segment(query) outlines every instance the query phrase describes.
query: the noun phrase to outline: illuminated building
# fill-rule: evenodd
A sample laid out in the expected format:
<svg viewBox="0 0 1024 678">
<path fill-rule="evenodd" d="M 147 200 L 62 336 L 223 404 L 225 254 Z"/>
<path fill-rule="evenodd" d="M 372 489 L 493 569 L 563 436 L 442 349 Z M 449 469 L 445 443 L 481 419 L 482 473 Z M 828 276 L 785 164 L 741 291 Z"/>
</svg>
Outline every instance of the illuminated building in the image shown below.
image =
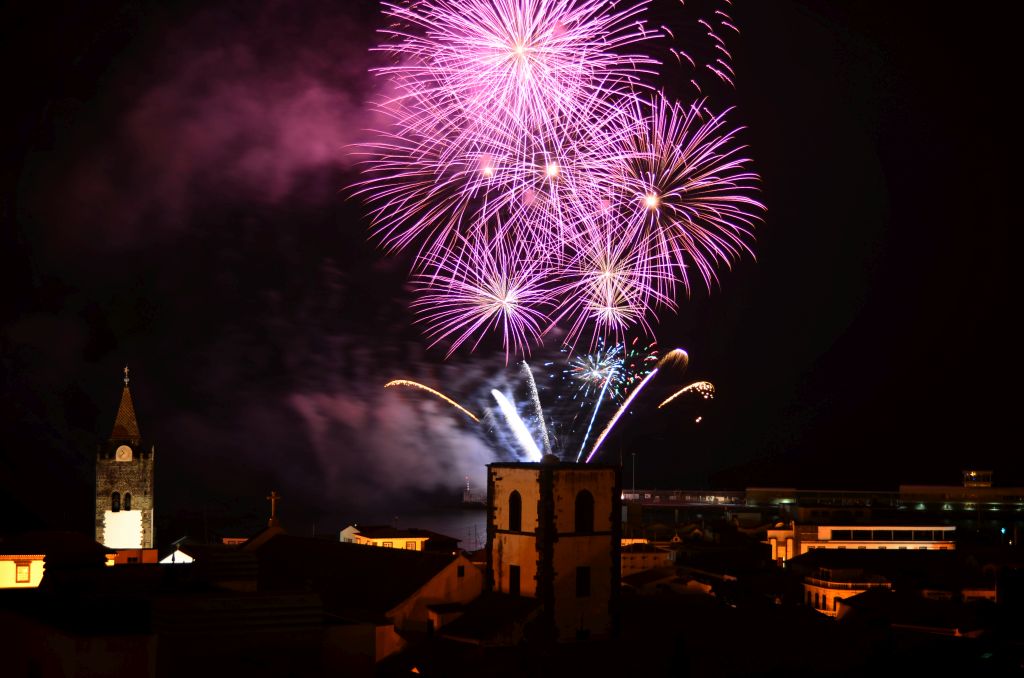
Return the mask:
<svg viewBox="0 0 1024 678">
<path fill-rule="evenodd" d="M 96 461 L 95 540 L 105 546 L 116 549 L 152 549 L 154 541 L 153 514 L 154 507 L 153 480 L 155 447 L 143 444 L 128 383 L 128 370 L 126 366 L 122 394 L 110 439 L 99 448 Z"/>
<path fill-rule="evenodd" d="M 45 554 L 33 552 L 29 553 L 23 552 L 27 549 L 14 547 L 4 544 L 0 544 L 0 589 L 7 588 L 33 588 L 38 586 L 43 577 Z M 29 551 L 39 551 L 30 547 Z"/>
<path fill-rule="evenodd" d="M 29 532 L 10 538 L 0 540 L 0 589 L 21 588 L 37 588 L 48 571 L 68 566 L 77 567 L 84 563 L 113 565 L 116 554 L 94 542 L 91 538 L 72 532 Z"/>
<path fill-rule="evenodd" d="M 973 557 L 952 551 L 910 551 L 883 552 L 876 550 L 817 550 L 793 559 L 791 566 L 793 574 L 800 577 L 804 604 L 827 616 L 842 617 L 846 601 L 866 592 L 898 592 L 904 604 L 912 600 L 954 601 L 965 604 L 981 600 L 996 602 L 995 575 L 993 569 L 981 567 Z"/>
<path fill-rule="evenodd" d="M 828 616 L 836 616 L 842 601 L 873 588 L 891 589 L 892 585 L 886 578 L 866 572 L 862 568 L 840 567 L 821 567 L 813 574 L 803 578 L 803 588 L 805 604 Z"/>
<path fill-rule="evenodd" d="M 340 532 L 340 538 L 341 542 L 388 548 L 393 548 L 418 551 L 423 551 L 429 538 L 430 537 L 407 530 L 398 529 L 390 526 L 362 526 L 350 525 Z"/>
<path fill-rule="evenodd" d="M 791 522 L 781 523 L 768 529 L 765 542 L 770 546 L 772 559 L 780 565 L 795 557 L 816 549 L 887 550 L 955 550 L 954 525 L 804 525 Z"/>
<path fill-rule="evenodd" d="M 339 654 L 346 654 L 350 661 L 367 661 L 370 665 L 406 647 L 405 634 L 432 633 L 458 617 L 464 606 L 477 598 L 483 589 L 484 574 L 464 556 L 389 548 L 367 548 L 350 543 L 299 537 L 278 533 L 261 543 L 253 541 L 251 551 L 258 560 L 258 590 L 266 592 L 285 592 L 303 588 L 318 593 L 323 601 L 325 610 L 336 626 L 332 632 L 339 647 Z M 203 559 L 199 553 L 197 563 Z"/>
<path fill-rule="evenodd" d="M 670 550 L 647 543 L 632 543 L 621 545 L 621 573 L 622 577 L 652 569 L 666 567 L 671 564 L 672 554 Z M 639 540 L 622 540 L 636 542 Z"/>
<path fill-rule="evenodd" d="M 538 463 L 495 463 L 488 465 L 488 502 L 486 586 L 493 592 L 536 599 L 542 608 L 538 620 L 543 637 L 561 641 L 610 637 L 617 627 L 620 580 L 620 469 L 614 466 L 562 463 L 550 454 Z"/>
</svg>

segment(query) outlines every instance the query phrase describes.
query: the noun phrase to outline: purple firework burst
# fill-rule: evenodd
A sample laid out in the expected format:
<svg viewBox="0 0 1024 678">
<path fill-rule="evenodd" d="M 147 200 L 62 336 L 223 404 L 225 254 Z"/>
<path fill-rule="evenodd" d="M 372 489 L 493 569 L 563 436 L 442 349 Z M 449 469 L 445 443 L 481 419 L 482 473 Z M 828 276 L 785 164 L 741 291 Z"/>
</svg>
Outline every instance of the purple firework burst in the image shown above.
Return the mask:
<svg viewBox="0 0 1024 678">
<path fill-rule="evenodd" d="M 388 125 L 362 146 L 364 178 L 354 189 L 370 203 L 374 234 L 388 251 L 414 248 L 414 307 L 434 344 L 447 343 L 450 353 L 463 344 L 476 347 L 486 333 L 500 333 L 507 353 L 526 353 L 557 325 L 565 330 L 564 343 L 618 341 L 634 327 L 650 335 L 659 310 L 676 310 L 678 286 L 690 293 L 692 269 L 709 288 L 720 265 L 728 266 L 750 248 L 753 229 L 765 207 L 756 199 L 758 179 L 723 114 L 713 115 L 702 101 L 686 106 L 654 91 L 655 60 L 636 51 L 643 41 L 671 34 L 646 25 L 647 1 L 571 0 L 412 0 L 383 6 L 392 20 L 380 49 L 392 57 L 393 64 L 376 71 L 388 80 L 390 96 L 377 104 Z"/>
</svg>

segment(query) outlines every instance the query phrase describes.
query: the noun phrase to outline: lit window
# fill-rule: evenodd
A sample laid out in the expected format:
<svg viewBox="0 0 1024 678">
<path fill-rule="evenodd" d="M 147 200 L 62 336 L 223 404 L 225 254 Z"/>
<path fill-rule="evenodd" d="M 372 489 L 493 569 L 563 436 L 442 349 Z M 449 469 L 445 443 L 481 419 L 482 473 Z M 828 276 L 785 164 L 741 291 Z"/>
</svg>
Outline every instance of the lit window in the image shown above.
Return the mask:
<svg viewBox="0 0 1024 678">
<path fill-rule="evenodd" d="M 417 545 L 415 541 L 406 541 L 405 544 L 405 549 L 408 550 L 417 550 Z"/>
<path fill-rule="evenodd" d="M 16 563 L 16 583 L 30 583 L 30 563 Z"/>
<path fill-rule="evenodd" d="M 382 547 L 393 548 L 394 545 L 393 542 L 387 541 L 386 541 L 382 543 Z"/>
</svg>

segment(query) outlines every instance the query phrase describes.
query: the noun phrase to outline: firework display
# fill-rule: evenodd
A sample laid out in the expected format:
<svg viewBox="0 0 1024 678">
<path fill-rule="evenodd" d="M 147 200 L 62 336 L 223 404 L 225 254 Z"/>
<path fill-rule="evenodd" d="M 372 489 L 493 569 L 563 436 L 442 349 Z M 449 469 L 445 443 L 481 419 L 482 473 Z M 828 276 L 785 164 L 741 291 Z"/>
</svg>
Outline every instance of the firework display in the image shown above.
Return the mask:
<svg viewBox="0 0 1024 678">
<path fill-rule="evenodd" d="M 658 405 L 658 409 L 663 408 L 681 395 L 692 392 L 696 393 L 706 400 L 713 399 L 715 394 L 715 387 L 711 382 L 705 381 L 699 381 L 690 384 L 678 390 Z"/>
<path fill-rule="evenodd" d="M 443 400 L 457 409 L 470 418 L 475 422 L 479 423 L 480 419 L 467 409 L 451 398 L 436 390 L 418 382 L 407 380 L 394 380 L 385 384 L 383 388 L 389 388 L 399 386 L 411 387 L 425 391 Z"/>
<path fill-rule="evenodd" d="M 430 341 L 446 343 L 449 354 L 463 344 L 475 348 L 485 335 L 499 334 L 508 355 L 529 353 L 556 326 L 565 345 L 615 343 L 634 330 L 650 335 L 659 312 L 676 310 L 678 294 L 691 292 L 694 281 L 711 288 L 718 268 L 749 252 L 753 229 L 764 208 L 756 198 L 758 181 L 732 127 L 702 99 L 688 104 L 668 99 L 658 88 L 659 61 L 651 55 L 661 42 L 675 39 L 667 27 L 649 25 L 650 1 L 566 0 L 413 0 L 383 5 L 390 23 L 378 48 L 391 62 L 377 70 L 388 94 L 376 104 L 386 124 L 362 147 L 364 178 L 353 188 L 370 206 L 374 237 L 389 251 L 414 250 L 414 307 Z M 618 399 L 651 372 L 623 372 L 592 385 Z M 721 54 L 709 68 L 732 81 L 721 31 L 732 27 L 727 15 L 716 29 L 704 21 Z"/>
<path fill-rule="evenodd" d="M 577 356 L 566 361 L 563 379 L 552 381 L 563 389 L 572 389 L 573 395 L 560 394 L 556 397 L 581 403 L 567 414 L 556 406 L 545 412 L 530 364 L 522 360 L 519 371 L 511 375 L 506 372 L 498 389 L 490 382 L 473 408 L 485 413 L 480 417 L 439 391 L 415 381 L 394 379 L 384 387 L 405 386 L 424 391 L 444 400 L 480 425 L 477 431 L 498 448 L 507 450 L 514 458 L 535 462 L 547 454 L 554 454 L 562 459 L 589 462 L 596 456 L 607 437 L 659 373 L 684 374 L 688 366 L 688 354 L 682 349 L 674 349 L 655 362 L 627 388 L 621 406 L 607 420 L 601 405 L 610 398 L 610 385 L 624 367 L 621 357 L 626 345 L 617 343 L 588 356 Z M 660 409 L 685 393 L 696 393 L 706 400 L 714 396 L 714 385 L 707 381 L 698 381 L 679 389 L 659 405 Z M 587 448 L 596 425 L 603 428 L 591 447 Z M 563 430 L 565 435 L 557 438 L 549 433 L 554 430 Z M 516 395 L 525 392 L 526 398 L 517 402 Z M 583 381 L 597 386 L 592 390 L 586 384 L 578 386 Z M 637 343 L 638 350 L 650 347 Z M 645 359 L 641 364 L 650 365 Z"/>
</svg>

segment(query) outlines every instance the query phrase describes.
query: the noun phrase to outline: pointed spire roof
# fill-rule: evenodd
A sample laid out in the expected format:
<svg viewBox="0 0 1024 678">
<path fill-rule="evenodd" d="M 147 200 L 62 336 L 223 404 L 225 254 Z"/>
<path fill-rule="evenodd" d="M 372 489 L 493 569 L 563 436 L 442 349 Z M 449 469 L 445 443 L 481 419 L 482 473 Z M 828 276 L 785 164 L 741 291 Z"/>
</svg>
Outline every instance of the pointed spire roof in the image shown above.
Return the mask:
<svg viewBox="0 0 1024 678">
<path fill-rule="evenodd" d="M 141 437 L 128 384 L 128 368 L 124 367 L 124 386 L 120 403 L 111 436 L 111 440 L 131 440 L 138 442 Z"/>
</svg>

